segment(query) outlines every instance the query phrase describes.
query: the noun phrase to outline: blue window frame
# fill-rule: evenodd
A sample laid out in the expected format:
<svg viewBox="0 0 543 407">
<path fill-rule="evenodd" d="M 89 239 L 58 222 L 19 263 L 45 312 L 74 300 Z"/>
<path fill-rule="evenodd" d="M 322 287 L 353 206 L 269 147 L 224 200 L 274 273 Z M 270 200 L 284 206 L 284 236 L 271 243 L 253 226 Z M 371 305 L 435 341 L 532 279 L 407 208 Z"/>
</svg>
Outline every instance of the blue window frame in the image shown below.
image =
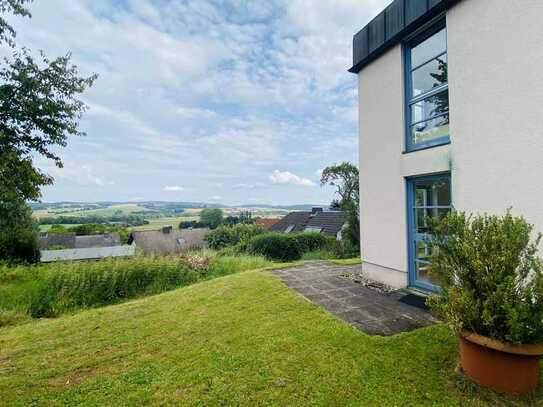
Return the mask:
<svg viewBox="0 0 543 407">
<path fill-rule="evenodd" d="M 406 151 L 412 151 L 449 143 L 449 106 L 447 62 L 447 42 L 445 20 L 441 21 L 425 31 L 419 34 L 404 44 L 406 109 Z"/>
<path fill-rule="evenodd" d="M 407 219 L 408 259 L 408 269 L 409 285 L 431 291 L 439 291 L 439 287 L 434 283 L 428 273 L 429 258 L 432 248 L 428 241 L 431 236 L 428 231 L 427 222 L 428 218 L 441 218 L 448 214 L 452 208 L 451 173 L 442 173 L 427 176 L 411 177 L 406 179 L 407 195 Z"/>
</svg>

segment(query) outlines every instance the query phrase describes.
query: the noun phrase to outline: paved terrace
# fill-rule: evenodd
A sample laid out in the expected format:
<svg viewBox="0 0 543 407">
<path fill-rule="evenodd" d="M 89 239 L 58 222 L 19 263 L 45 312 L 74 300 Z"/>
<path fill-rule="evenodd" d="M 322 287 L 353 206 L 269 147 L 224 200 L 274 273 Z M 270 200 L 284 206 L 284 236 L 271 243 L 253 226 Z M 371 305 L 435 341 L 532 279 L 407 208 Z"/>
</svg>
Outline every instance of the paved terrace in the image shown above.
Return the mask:
<svg viewBox="0 0 543 407">
<path fill-rule="evenodd" d="M 271 271 L 277 276 L 289 287 L 302 295 L 309 300 L 323 307 L 336 316 L 344 320 L 364 332 L 371 335 L 391 335 L 430 325 L 437 322 L 427 311 L 400 301 L 408 293 L 402 290 L 386 292 L 367 286 L 350 278 L 342 277 L 346 275 L 361 274 L 361 266 L 340 266 L 326 261 L 311 261 L 297 267 Z"/>
</svg>

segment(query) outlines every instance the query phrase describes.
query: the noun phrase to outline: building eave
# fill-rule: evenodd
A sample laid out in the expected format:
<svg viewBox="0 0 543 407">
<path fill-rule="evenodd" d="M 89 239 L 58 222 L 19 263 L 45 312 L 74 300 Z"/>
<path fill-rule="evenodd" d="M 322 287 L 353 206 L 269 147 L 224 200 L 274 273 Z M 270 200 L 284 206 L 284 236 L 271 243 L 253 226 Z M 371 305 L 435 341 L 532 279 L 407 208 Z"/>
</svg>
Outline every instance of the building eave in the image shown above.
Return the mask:
<svg viewBox="0 0 543 407">
<path fill-rule="evenodd" d="M 437 17 L 460 0 L 395 0 L 363 28 L 353 36 L 353 66 L 347 71 L 357 74 L 366 66 L 385 52 L 419 29 L 423 25 Z"/>
</svg>

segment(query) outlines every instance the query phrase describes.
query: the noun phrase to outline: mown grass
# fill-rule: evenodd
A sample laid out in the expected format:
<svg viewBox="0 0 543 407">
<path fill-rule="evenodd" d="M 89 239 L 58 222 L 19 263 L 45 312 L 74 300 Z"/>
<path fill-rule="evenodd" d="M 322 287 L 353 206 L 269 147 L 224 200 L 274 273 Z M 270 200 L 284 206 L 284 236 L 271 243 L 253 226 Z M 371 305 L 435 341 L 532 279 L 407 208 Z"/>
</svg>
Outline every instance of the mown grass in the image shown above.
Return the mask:
<svg viewBox="0 0 543 407">
<path fill-rule="evenodd" d="M 302 261 L 321 260 L 328 260 L 341 265 L 345 265 L 360 264 L 361 262 L 360 257 L 344 258 L 340 258 L 333 252 L 329 250 L 323 249 L 325 250 L 316 250 L 304 253 L 301 259 Z"/>
<path fill-rule="evenodd" d="M 206 267 L 195 267 L 179 257 L 148 257 L 140 256 L 129 259 L 107 259 L 95 262 L 78 262 L 56 263 L 34 266 L 14 266 L 0 265 L 0 327 L 26 322 L 31 318 L 56 317 L 64 313 L 86 308 L 112 304 L 129 299 L 170 290 L 197 282 L 247 270 L 267 267 L 273 264 L 261 257 L 253 256 L 215 257 L 207 253 L 203 255 L 211 258 Z"/>
<path fill-rule="evenodd" d="M 342 259 L 335 259 L 329 260 L 333 263 L 340 265 L 347 265 L 345 266 L 352 265 L 357 265 L 362 263 L 362 260 L 359 256 L 358 258 Z"/>
<path fill-rule="evenodd" d="M 0 330 L 0 404 L 9 405 L 270 405 L 301 406 L 310 405 L 427 406 L 536 405 L 541 403 L 541 393 L 517 400 L 500 397 L 467 384 L 454 373 L 457 341 L 443 326 L 436 326 L 387 338 L 366 336 L 288 289 L 276 278 L 266 273 L 250 271 L 200 283 L 162 294 L 46 321 L 40 321 Z"/>
</svg>

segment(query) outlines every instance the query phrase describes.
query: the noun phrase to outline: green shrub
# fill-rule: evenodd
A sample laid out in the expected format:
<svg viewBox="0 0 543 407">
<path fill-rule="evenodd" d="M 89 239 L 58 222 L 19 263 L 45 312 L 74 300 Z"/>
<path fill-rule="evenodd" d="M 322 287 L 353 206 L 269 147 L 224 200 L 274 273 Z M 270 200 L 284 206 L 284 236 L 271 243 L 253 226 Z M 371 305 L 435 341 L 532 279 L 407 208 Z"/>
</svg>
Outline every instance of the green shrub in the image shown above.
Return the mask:
<svg viewBox="0 0 543 407">
<path fill-rule="evenodd" d="M 207 243 L 210 249 L 218 250 L 241 243 L 249 241 L 253 237 L 264 232 L 260 226 L 247 224 L 239 224 L 232 226 L 221 226 L 216 229 L 209 232 L 204 239 Z"/>
<path fill-rule="evenodd" d="M 318 232 L 303 232 L 292 235 L 296 240 L 299 246 L 302 253 L 306 253 L 322 249 L 326 246 L 328 242 L 327 237 Z"/>
<path fill-rule="evenodd" d="M 527 223 L 524 218 L 512 216 L 510 212 L 503 216 L 476 216 L 453 212 L 441 221 L 431 221 L 432 240 L 426 243 L 433 245 L 431 258 L 430 273 L 440 286 L 442 291 L 440 296 L 433 296 L 429 302 L 432 308 L 456 331 L 467 330 L 498 340 L 516 344 L 543 343 L 543 262 L 536 255 L 541 236 L 531 239 L 533 226 Z"/>
<path fill-rule="evenodd" d="M 247 251 L 253 254 L 261 255 L 270 260 L 277 261 L 286 261 L 284 262 L 299 260 L 302 255 L 302 251 L 295 237 L 291 235 L 280 233 L 266 233 L 254 237 L 248 242 Z"/>
<path fill-rule="evenodd" d="M 344 239 L 340 241 L 333 238 L 329 238 L 326 248 L 331 254 L 335 259 L 345 259 L 356 258 L 360 257 L 360 250 L 358 246 L 349 239 Z"/>
<path fill-rule="evenodd" d="M 35 263 L 40 261 L 40 253 L 37 235 L 36 231 L 32 228 L 18 227 L 12 227 L 0 230 L 0 260 L 15 263 Z"/>
</svg>

